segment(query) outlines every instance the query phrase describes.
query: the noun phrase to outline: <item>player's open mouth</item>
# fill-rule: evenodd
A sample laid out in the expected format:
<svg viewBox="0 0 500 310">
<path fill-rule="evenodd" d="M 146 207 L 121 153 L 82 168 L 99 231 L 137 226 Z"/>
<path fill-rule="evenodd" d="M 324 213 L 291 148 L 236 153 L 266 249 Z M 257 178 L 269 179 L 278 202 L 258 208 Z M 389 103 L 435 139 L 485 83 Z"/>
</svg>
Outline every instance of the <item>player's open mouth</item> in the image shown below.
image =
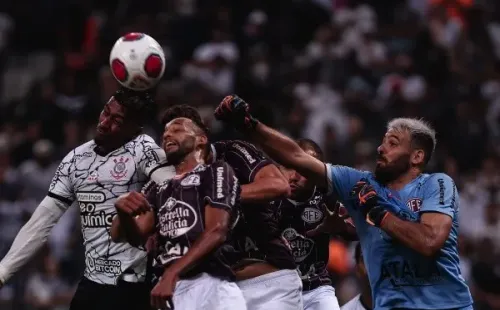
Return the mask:
<svg viewBox="0 0 500 310">
<path fill-rule="evenodd" d="M 177 145 L 177 143 L 170 141 L 166 142 L 165 143 L 165 149 L 170 149 L 168 148 L 176 147 Z"/>
</svg>

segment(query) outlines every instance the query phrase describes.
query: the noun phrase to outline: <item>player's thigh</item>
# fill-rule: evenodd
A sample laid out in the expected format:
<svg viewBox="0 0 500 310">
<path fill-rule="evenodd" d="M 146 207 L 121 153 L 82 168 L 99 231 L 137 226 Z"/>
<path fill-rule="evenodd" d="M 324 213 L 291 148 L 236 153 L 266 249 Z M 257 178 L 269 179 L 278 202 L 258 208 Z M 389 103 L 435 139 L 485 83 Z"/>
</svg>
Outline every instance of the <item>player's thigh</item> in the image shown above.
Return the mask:
<svg viewBox="0 0 500 310">
<path fill-rule="evenodd" d="M 206 275 L 203 275 L 193 280 L 180 281 L 176 287 L 173 298 L 173 302 L 175 310 L 189 310 L 193 309 L 202 310 L 246 310 L 246 304 L 241 291 L 235 283 L 230 282 Z"/>
<path fill-rule="evenodd" d="M 304 310 L 339 310 L 340 308 L 335 292 L 334 288 L 331 286 L 321 286 L 313 290 L 309 291 L 303 293 L 303 298 Z"/>
<path fill-rule="evenodd" d="M 203 310 L 247 310 L 246 302 L 244 298 L 243 294 L 238 286 L 233 282 L 221 281 L 214 289 L 211 293 Z"/>
<path fill-rule="evenodd" d="M 242 292 L 249 310 L 266 310 L 270 309 L 277 310 L 303 310 L 302 295 L 302 283 L 296 271 L 294 270 L 281 270 L 276 272 L 271 273 L 248 280 L 239 281 L 238 284 Z"/>
<path fill-rule="evenodd" d="M 109 297 L 109 291 L 106 286 L 98 284 L 87 279 L 83 278 L 78 285 L 77 289 L 70 304 L 70 310 L 88 310 L 86 309 L 105 310 L 112 308 L 111 300 Z"/>
</svg>

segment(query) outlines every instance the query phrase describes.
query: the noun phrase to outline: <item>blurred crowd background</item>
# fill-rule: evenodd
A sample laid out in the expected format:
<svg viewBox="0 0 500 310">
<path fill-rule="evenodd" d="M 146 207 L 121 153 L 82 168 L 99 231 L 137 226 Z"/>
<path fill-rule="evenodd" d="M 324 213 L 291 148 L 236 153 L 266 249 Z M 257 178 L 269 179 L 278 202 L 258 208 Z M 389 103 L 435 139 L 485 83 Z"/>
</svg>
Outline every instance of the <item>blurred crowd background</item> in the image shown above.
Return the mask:
<svg viewBox="0 0 500 310">
<path fill-rule="evenodd" d="M 117 86 L 109 70 L 108 59 L 110 48 L 119 36 L 131 31 L 148 33 L 162 43 L 167 59 L 167 73 L 155 93 L 159 111 L 169 105 L 185 103 L 198 107 L 211 129 L 214 140 L 237 137 L 212 119 L 213 109 L 226 94 L 237 93 L 252 104 L 254 113 L 263 121 L 294 137 L 310 137 L 322 146 L 330 162 L 368 169 L 373 167 L 376 149 L 388 119 L 398 116 L 424 117 L 438 129 L 438 146 L 430 171 L 444 171 L 454 178 L 461 193 L 460 228 L 460 250 L 463 274 L 471 286 L 477 309 L 500 309 L 500 0 L 241 0 L 237 1 L 157 0 L 1 0 L 0 5 L 0 257 L 4 256 L 18 231 L 44 196 L 59 161 L 68 151 L 92 137 L 99 112 Z M 36 260 L 0 291 L 0 309 L 66 309 L 83 269 L 83 255 L 79 230 L 78 208 L 72 208 L 55 228 L 47 245 Z M 340 303 L 344 303 L 359 291 L 352 269 L 352 245 L 337 239 L 333 244 L 332 274 Z M 156 137 L 162 128 L 153 122 L 147 132 Z"/>
</svg>

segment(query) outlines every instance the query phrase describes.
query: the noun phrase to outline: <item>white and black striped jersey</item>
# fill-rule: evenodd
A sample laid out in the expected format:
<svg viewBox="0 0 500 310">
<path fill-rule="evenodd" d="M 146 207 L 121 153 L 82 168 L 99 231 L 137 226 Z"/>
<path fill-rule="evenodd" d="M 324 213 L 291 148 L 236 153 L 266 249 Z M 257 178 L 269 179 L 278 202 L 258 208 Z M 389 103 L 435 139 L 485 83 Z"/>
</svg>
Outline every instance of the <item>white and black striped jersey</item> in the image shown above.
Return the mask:
<svg viewBox="0 0 500 310">
<path fill-rule="evenodd" d="M 158 146 L 150 136 L 141 134 L 121 147 L 103 156 L 95 152 L 96 145 L 93 140 L 86 143 L 69 152 L 60 164 L 50 185 L 48 196 L 60 200 L 68 207 L 75 201 L 79 204 L 81 219 L 81 228 L 84 242 L 86 267 L 83 275 L 93 282 L 105 284 L 114 284 L 126 274 L 129 282 L 138 281 L 144 281 L 146 270 L 146 252 L 127 243 L 115 243 L 111 241 L 110 231 L 112 220 L 116 212 L 114 204 L 117 198 L 121 195 L 131 191 L 140 191 L 153 172 L 164 164 L 166 160 L 164 151 Z"/>
</svg>

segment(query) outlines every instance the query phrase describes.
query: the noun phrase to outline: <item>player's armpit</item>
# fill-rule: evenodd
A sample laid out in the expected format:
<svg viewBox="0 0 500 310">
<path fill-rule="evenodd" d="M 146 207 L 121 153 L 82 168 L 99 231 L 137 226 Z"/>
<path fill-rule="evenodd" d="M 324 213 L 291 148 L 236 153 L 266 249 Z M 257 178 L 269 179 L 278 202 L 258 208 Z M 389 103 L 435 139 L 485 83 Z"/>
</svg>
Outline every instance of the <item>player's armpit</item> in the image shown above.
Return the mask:
<svg viewBox="0 0 500 310">
<path fill-rule="evenodd" d="M 172 272 L 178 275 L 181 275 L 187 272 L 209 254 L 226 241 L 230 226 L 229 227 L 231 216 L 229 210 L 218 207 L 212 207 L 208 203 L 205 208 L 205 229 L 193 245 L 189 249 L 187 253 L 179 259 L 174 262 L 165 272 Z"/>
<path fill-rule="evenodd" d="M 435 212 L 427 212 L 422 214 L 420 222 L 412 222 L 403 220 L 390 213 L 387 216 L 382 223 L 381 228 L 390 235 L 398 240 L 402 243 L 423 255 L 428 256 L 434 256 L 440 251 L 449 235 L 452 225 L 452 218 L 446 214 Z"/>
<path fill-rule="evenodd" d="M 257 202 L 266 202 L 288 196 L 290 193 L 290 188 L 287 181 L 277 167 L 273 164 L 269 164 L 258 171 L 252 183 L 241 185 L 241 195 L 240 197 L 242 202 L 256 203 Z"/>
<path fill-rule="evenodd" d="M 326 187 L 327 183 L 325 164 L 321 161 L 306 153 L 295 141 L 273 129 L 261 123 L 259 123 L 254 131 L 250 133 L 253 142 L 259 145 L 264 151 L 270 157 L 286 167 L 293 169 L 308 179 L 314 181 L 316 185 Z"/>
</svg>

